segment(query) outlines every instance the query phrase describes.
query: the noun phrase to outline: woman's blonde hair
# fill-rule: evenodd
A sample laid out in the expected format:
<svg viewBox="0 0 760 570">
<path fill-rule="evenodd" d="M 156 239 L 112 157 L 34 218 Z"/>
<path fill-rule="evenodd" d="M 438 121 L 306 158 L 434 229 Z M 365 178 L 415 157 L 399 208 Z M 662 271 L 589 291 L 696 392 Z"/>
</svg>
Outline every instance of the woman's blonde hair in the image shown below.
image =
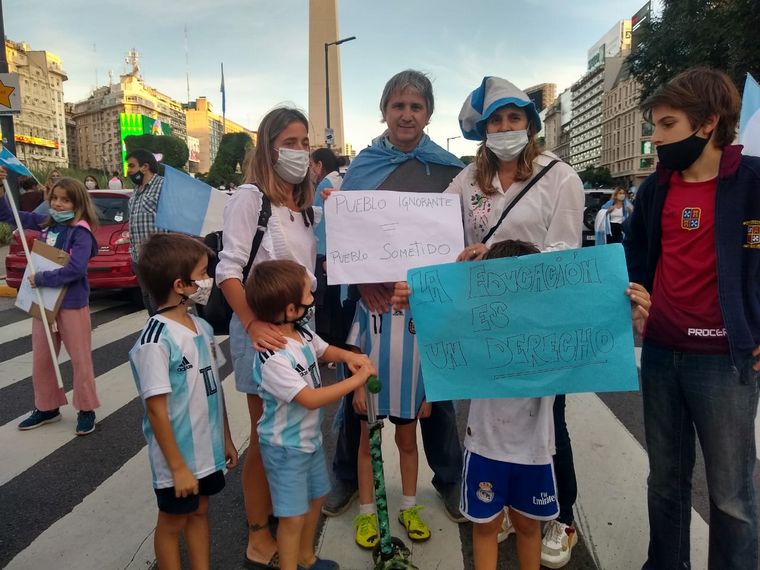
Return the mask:
<svg viewBox="0 0 760 570">
<path fill-rule="evenodd" d="M 65 192 L 67 197 L 72 203 L 75 216 L 72 222 L 74 224 L 81 220 L 87 222 L 92 230 L 96 229 L 99 224 L 99 219 L 96 208 L 91 199 L 89 193 L 83 183 L 73 178 L 68 177 L 64 177 L 59 179 L 51 189 L 50 196 L 48 200 L 48 205 L 52 200 L 53 195 L 56 188 L 61 188 Z M 55 223 L 51 217 L 42 225 L 49 226 Z"/>
<path fill-rule="evenodd" d="M 262 120 L 258 129 L 258 141 L 253 153 L 253 157 L 246 172 L 245 183 L 256 184 L 260 189 L 271 201 L 275 205 L 281 206 L 287 204 L 288 194 L 281 179 L 274 170 L 274 165 L 276 161 L 276 153 L 273 145 L 276 138 L 293 122 L 299 122 L 304 125 L 308 133 L 309 125 L 305 115 L 297 109 L 285 107 L 281 107 L 271 110 Z M 314 196 L 314 191 L 308 172 L 303 181 L 294 187 L 293 198 L 297 207 L 303 209 L 311 206 Z"/>
<path fill-rule="evenodd" d="M 477 186 L 487 195 L 493 194 L 497 191 L 493 184 L 493 179 L 498 174 L 499 159 L 486 145 L 485 138 L 477 149 L 475 160 L 475 173 Z M 527 128 L 528 134 L 528 142 L 526 146 L 521 152 L 517 159 L 518 163 L 514 181 L 525 181 L 532 177 L 534 171 L 532 162 L 541 154 L 542 150 L 536 138 L 536 128 L 530 121 Z M 515 105 L 507 105 L 517 108 Z"/>
</svg>

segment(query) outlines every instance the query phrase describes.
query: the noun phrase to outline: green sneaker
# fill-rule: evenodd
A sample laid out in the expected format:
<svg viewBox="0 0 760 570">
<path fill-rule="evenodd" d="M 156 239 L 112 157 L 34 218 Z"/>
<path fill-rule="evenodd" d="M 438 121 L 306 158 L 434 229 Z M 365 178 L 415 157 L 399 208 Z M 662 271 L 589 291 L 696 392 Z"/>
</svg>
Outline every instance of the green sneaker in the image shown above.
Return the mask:
<svg viewBox="0 0 760 570">
<path fill-rule="evenodd" d="M 428 540 L 431 535 L 430 530 L 418 513 L 425 507 L 416 505 L 413 507 L 400 511 L 398 519 L 401 524 L 405 527 L 409 539 L 415 542 L 422 542 Z"/>
<path fill-rule="evenodd" d="M 379 538 L 377 516 L 373 513 L 368 514 L 359 514 L 354 521 L 354 526 L 356 527 L 355 540 L 360 547 L 367 549 L 371 549 L 375 547 L 378 542 Z"/>
</svg>

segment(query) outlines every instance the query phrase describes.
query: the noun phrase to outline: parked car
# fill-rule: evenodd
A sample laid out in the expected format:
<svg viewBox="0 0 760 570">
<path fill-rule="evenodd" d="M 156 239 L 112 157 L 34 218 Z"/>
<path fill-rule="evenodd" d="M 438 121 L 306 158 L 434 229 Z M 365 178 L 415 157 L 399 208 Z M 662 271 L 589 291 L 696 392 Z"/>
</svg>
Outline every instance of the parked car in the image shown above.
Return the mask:
<svg viewBox="0 0 760 570">
<path fill-rule="evenodd" d="M 582 246 L 591 246 L 595 245 L 595 238 L 594 225 L 596 216 L 601 206 L 609 200 L 613 189 L 603 189 L 584 189 L 585 200 L 585 204 L 583 216 L 583 225 Z"/>
<path fill-rule="evenodd" d="M 130 289 L 135 299 L 140 298 L 137 280 L 132 270 L 129 249 L 130 244 L 128 228 L 129 217 L 128 202 L 132 190 L 90 190 L 90 195 L 98 211 L 100 225 L 94 232 L 99 248 L 97 255 L 90 260 L 88 267 L 88 278 L 92 289 Z M 10 287 L 18 288 L 27 264 L 19 236 L 19 230 L 14 231 L 6 261 L 6 282 Z M 40 232 L 30 230 L 23 230 L 30 249 Z"/>
</svg>

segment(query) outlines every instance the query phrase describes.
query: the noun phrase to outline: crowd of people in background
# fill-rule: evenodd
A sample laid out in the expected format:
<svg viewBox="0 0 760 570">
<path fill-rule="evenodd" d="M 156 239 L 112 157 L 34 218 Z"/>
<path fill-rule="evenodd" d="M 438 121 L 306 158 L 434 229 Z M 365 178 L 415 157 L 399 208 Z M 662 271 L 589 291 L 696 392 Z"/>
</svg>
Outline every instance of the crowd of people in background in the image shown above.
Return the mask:
<svg viewBox="0 0 760 570">
<path fill-rule="evenodd" d="M 179 568 L 179 535 L 185 534 L 193 567 L 208 567 L 208 497 L 223 490 L 225 469 L 234 467 L 238 456 L 231 441 L 219 374 L 222 356 L 207 323 L 186 310 L 194 303 L 206 303 L 214 279 L 232 310 L 230 342 L 236 389 L 246 397 L 252 430 L 241 476 L 248 533 L 243 562 L 250 569 L 334 570 L 340 562 L 317 558 L 313 538 L 320 513 L 338 517 L 359 497 L 354 540 L 360 548 L 374 549 L 380 536 L 369 457 L 368 401 L 394 425 L 403 487 L 398 518 L 410 541 L 436 540 L 418 500 L 417 424 L 442 508 L 455 524 L 471 520 L 475 569 L 495 570 L 499 542 L 515 532 L 520 570 L 566 566 L 578 539 L 574 516 L 577 485 L 564 396 L 472 400 L 464 440 L 460 440 L 453 402 L 427 402 L 405 282 L 327 287 L 325 229 L 320 208 L 332 193 L 359 190 L 447 193 L 460 195 L 465 243 L 459 263 L 580 248 L 584 208 L 583 184 L 573 169 L 538 144 L 541 119 L 531 99 L 507 79 L 488 76 L 466 96 L 458 119 L 463 137 L 479 143 L 473 162 L 467 166 L 424 134 L 435 108 L 432 84 L 424 73 L 407 69 L 388 79 L 378 106 L 385 129 L 341 173 L 342 161 L 329 149 L 311 149 L 307 116 L 292 107 L 277 107 L 266 114 L 258 127 L 258 143 L 246 159 L 243 183 L 234 189 L 224 211 L 224 244 L 214 276 L 207 274 L 208 249 L 195 239 L 161 233 L 154 224 L 163 181 L 155 156 L 144 149 L 127 154 L 127 173 L 135 187 L 129 202 L 131 256 L 150 318 L 130 354 L 138 390 L 147 407 L 144 423 L 159 511 L 155 545 L 160 568 Z M 616 187 L 596 218 L 597 243 L 624 243 L 631 283 L 621 294 L 630 297 L 633 325 L 643 337 L 641 379 L 650 474 L 647 480 L 650 539 L 644 570 L 690 568 L 691 481 L 697 436 L 704 456 L 710 502 L 709 569 L 755 569 L 758 564 L 758 520 L 753 478 L 756 456 L 754 428 L 760 377 L 760 213 L 760 158 L 744 156 L 734 142 L 741 101 L 735 86 L 724 73 L 702 67 L 679 74 L 642 103 L 659 157 L 658 170 L 641 185 L 632 204 L 624 187 Z M 44 186 L 22 179 L 23 225 L 41 230 L 48 243 L 72 252 L 66 268 L 33 276 L 33 286 L 69 284 L 56 331 L 72 358 L 75 370 L 74 407 L 79 410 L 78 435 L 95 430 L 96 395 L 89 345 L 86 263 L 98 250 L 91 231 L 97 220 L 86 192 L 101 185 L 95 176 L 80 182 L 51 171 Z M 56 388 L 40 326 L 33 329 L 35 410 L 18 428 L 29 429 L 60 419 L 59 407 L 67 402 Z M 320 408 L 342 399 L 331 485 L 322 445 Z M 339 362 L 336 384 L 324 386 L 317 362 Z M 381 396 L 367 394 L 364 384 L 380 369 Z M 118 171 L 107 186 L 122 188 Z M 11 220 L 4 200 L 1 217 Z M 280 520 L 273 535 L 271 516 Z"/>
</svg>

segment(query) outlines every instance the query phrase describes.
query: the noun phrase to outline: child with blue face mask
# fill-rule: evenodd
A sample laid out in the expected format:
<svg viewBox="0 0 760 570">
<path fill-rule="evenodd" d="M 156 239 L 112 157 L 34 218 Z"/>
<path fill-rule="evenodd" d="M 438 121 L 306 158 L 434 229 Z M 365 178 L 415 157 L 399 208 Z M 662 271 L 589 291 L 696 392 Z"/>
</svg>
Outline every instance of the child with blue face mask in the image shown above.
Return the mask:
<svg viewBox="0 0 760 570">
<path fill-rule="evenodd" d="M 63 389 L 58 386 L 53 361 L 57 357 L 62 341 L 71 359 L 73 371 L 73 405 L 78 411 L 76 435 L 85 435 L 95 430 L 95 410 L 100 404 L 97 396 L 92 358 L 89 301 L 89 287 L 87 269 L 89 261 L 98 251 L 97 241 L 92 232 L 99 222 L 96 210 L 84 185 L 73 178 L 60 178 L 53 187 L 48 202 L 49 211 L 48 215 L 29 212 L 18 212 L 23 228 L 40 231 L 40 240 L 69 254 L 69 262 L 59 269 L 31 274 L 28 279 L 32 287 L 67 287 L 52 333 L 56 356 L 51 356 L 41 319 L 35 318 L 32 322 L 33 367 L 32 376 L 36 405 L 30 416 L 17 425 L 20 430 L 29 430 L 61 420 L 59 407 L 68 403 Z M 13 213 L 6 199 L 0 199 L 0 220 L 15 225 Z M 1 171 L 0 178 L 4 178 L 6 171 Z"/>
</svg>

